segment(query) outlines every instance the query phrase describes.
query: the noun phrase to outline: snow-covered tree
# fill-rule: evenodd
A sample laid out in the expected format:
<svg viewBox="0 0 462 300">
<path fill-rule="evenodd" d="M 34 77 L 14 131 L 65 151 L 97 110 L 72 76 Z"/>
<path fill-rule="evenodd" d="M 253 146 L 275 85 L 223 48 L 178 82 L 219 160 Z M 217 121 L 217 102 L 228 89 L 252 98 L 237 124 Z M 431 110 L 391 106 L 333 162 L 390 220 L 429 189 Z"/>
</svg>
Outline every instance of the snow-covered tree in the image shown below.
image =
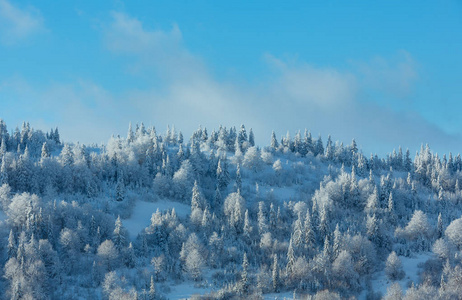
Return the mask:
<svg viewBox="0 0 462 300">
<path fill-rule="evenodd" d="M 239 191 L 234 193 L 229 194 L 225 200 L 224 205 L 224 213 L 227 218 L 228 224 L 231 228 L 233 228 L 238 232 L 242 232 L 243 228 L 243 224 L 245 209 L 245 199 L 243 198 Z"/>
<path fill-rule="evenodd" d="M 119 255 L 117 249 L 114 244 L 111 240 L 106 240 L 98 247 L 97 252 L 98 257 L 102 266 L 104 266 L 107 270 L 111 271 L 116 266 Z"/>
<path fill-rule="evenodd" d="M 385 270 L 387 277 L 391 280 L 400 280 L 404 277 L 405 273 L 404 273 L 401 261 L 394 251 L 392 251 L 388 257 L 386 262 L 386 266 Z"/>
</svg>

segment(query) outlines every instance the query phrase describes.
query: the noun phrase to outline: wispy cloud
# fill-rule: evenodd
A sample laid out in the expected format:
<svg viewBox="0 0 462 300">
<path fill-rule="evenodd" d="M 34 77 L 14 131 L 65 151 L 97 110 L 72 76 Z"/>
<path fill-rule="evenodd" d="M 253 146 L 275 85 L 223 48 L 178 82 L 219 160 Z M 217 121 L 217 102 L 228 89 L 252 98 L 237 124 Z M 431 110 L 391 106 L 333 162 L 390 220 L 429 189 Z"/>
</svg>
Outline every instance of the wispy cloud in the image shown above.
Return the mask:
<svg viewBox="0 0 462 300">
<path fill-rule="evenodd" d="M 160 30 L 154 30 L 150 31 L 144 28 L 142 23 L 137 19 L 120 12 L 111 12 L 112 21 L 105 29 L 107 46 L 110 50 L 122 53 L 141 54 L 154 50 L 167 53 L 173 48 L 177 48 L 182 39 L 181 33 L 177 25 L 174 25 L 171 31 L 167 32 Z"/>
<path fill-rule="evenodd" d="M 376 56 L 370 60 L 365 62 L 351 62 L 357 69 L 360 77 L 363 81 L 364 86 L 373 89 L 379 90 L 382 92 L 397 98 L 404 98 L 408 96 L 412 93 L 414 84 L 419 78 L 418 71 L 418 65 L 411 55 L 411 54 L 404 50 L 401 50 L 389 60 L 381 56 Z"/>
<path fill-rule="evenodd" d="M 43 18 L 39 10 L 31 6 L 24 8 L 20 8 L 5 0 L 0 0 L 0 39 L 2 43 L 11 45 L 23 40 L 34 34 L 45 31 L 45 28 Z"/>
<path fill-rule="evenodd" d="M 0 86 L 0 95 L 11 94 L 35 111 L 27 120 L 41 122 L 40 114 L 51 114 L 37 103 L 46 103 L 51 109 L 52 120 L 62 128 L 63 135 L 75 141 L 90 142 L 104 141 L 112 134 L 125 134 L 128 122 L 143 122 L 147 125 L 155 125 L 161 131 L 169 124 L 173 124 L 187 135 L 200 125 L 216 128 L 221 124 L 227 126 L 245 124 L 255 130 L 258 144 L 267 144 L 272 130 L 276 130 L 280 137 L 287 130 L 293 132 L 298 129 L 310 128 L 315 136 L 320 133 L 326 138 L 327 134 L 332 134 L 334 138 L 349 143 L 354 136 L 366 152 L 385 152 L 399 145 L 417 150 L 421 142 L 429 142 L 437 150 L 444 151 L 462 147 L 461 137 L 448 134 L 416 113 L 397 111 L 379 105 L 371 99 L 363 99 L 364 91 L 371 89 L 385 97 L 400 97 L 412 92 L 412 87 L 418 76 L 416 64 L 409 53 L 401 53 L 391 59 L 382 57 L 363 62 L 356 62 L 347 70 L 315 66 L 302 61 L 288 61 L 268 54 L 264 55 L 270 76 L 249 84 L 229 80 L 217 79 L 200 56 L 192 54 L 184 44 L 180 28 L 174 24 L 170 30 L 148 29 L 137 19 L 123 13 L 113 12 L 111 20 L 104 28 L 104 45 L 116 56 L 130 57 L 127 67 L 134 76 L 161 78 L 162 84 L 143 89 L 127 88 L 120 94 L 115 95 L 109 90 L 93 82 L 83 80 L 72 83 L 55 83 L 45 88 L 27 84 L 17 87 L 13 84 Z"/>
<path fill-rule="evenodd" d="M 104 27 L 104 40 L 107 48 L 115 54 L 130 56 L 135 60 L 128 66 L 128 70 L 132 73 L 138 75 L 142 75 L 148 72 L 150 77 L 154 71 L 158 77 L 170 80 L 172 78 L 197 76 L 200 71 L 204 74 L 204 65 L 199 57 L 193 55 L 184 47 L 183 42 L 182 34 L 179 28 L 176 24 L 172 24 L 172 28 L 167 31 L 162 30 L 145 28 L 139 20 L 124 13 L 118 12 L 111 12 L 111 22 Z M 194 70 L 193 74 L 190 72 Z"/>
<path fill-rule="evenodd" d="M 140 117 L 155 120 L 161 124 L 175 123 L 181 128 L 194 128 L 200 124 L 215 127 L 221 124 L 237 124 L 244 122 L 253 127 L 263 144 L 273 128 L 283 134 L 284 129 L 294 130 L 307 127 L 324 135 L 331 133 L 337 138 L 348 142 L 355 136 L 370 151 L 400 145 L 416 148 L 422 142 L 430 142 L 435 144 L 462 145 L 462 140 L 445 132 L 415 113 L 397 112 L 389 108 L 383 108 L 372 100 L 363 96 L 370 90 L 389 98 L 405 98 L 412 93 L 414 84 L 418 79 L 417 64 L 409 52 L 401 51 L 391 58 L 376 56 L 370 60 L 353 62 L 348 71 L 327 67 L 315 67 L 303 61 L 287 61 L 269 54 L 263 56 L 272 75 L 269 80 L 259 81 L 253 86 L 245 86 L 240 83 L 218 80 L 211 75 L 202 59 L 190 53 L 183 43 L 181 31 L 175 24 L 170 31 L 149 30 L 138 20 L 122 13 L 113 13 L 113 22 L 106 33 L 106 42 L 112 52 L 136 55 L 138 65 L 148 65 L 169 76 L 164 87 L 142 91 L 127 91 L 126 97 L 141 112 Z"/>
<path fill-rule="evenodd" d="M 357 81 L 354 75 L 346 72 L 340 72 L 332 68 L 316 68 L 306 63 L 297 61 L 289 63 L 275 57 L 269 54 L 265 54 L 265 59 L 270 65 L 274 67 L 279 77 L 271 85 L 273 93 L 276 95 L 280 94 L 281 99 L 289 98 L 302 104 L 309 104 L 321 109 L 330 109 L 339 108 L 349 104 L 353 101 L 356 95 L 358 87 Z"/>
</svg>

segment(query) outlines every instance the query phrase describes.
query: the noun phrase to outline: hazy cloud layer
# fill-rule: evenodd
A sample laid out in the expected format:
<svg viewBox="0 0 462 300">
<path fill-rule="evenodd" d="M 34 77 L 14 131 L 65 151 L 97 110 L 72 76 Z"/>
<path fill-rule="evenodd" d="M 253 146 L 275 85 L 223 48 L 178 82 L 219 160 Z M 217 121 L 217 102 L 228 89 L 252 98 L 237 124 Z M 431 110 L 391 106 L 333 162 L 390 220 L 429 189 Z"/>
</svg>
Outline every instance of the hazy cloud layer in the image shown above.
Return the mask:
<svg viewBox="0 0 462 300">
<path fill-rule="evenodd" d="M 73 83 L 55 83 L 43 89 L 17 79 L 0 85 L 0 94 L 31 104 L 31 99 L 37 99 L 28 108 L 32 111 L 23 117 L 36 124 L 43 124 L 44 128 L 59 125 L 64 138 L 86 142 L 99 142 L 107 140 L 111 134 L 125 135 L 128 122 L 143 122 L 147 125 L 155 125 L 160 133 L 169 124 L 173 124 L 187 136 L 200 125 L 215 129 L 221 124 L 227 126 L 244 124 L 254 129 L 258 144 L 267 145 L 273 128 L 280 138 L 288 129 L 293 137 L 295 130 L 309 128 L 316 137 L 320 132 L 325 142 L 329 133 L 333 138 L 349 143 L 354 136 L 366 153 L 391 151 L 398 144 L 416 151 L 422 142 L 429 142 L 434 150 L 447 151 L 462 146 L 460 137 L 450 136 L 418 115 L 410 112 L 396 112 L 378 105 L 373 99 L 364 97 L 365 91 L 371 90 L 384 96 L 399 99 L 412 93 L 413 84 L 418 78 L 416 64 L 409 53 L 403 51 L 390 59 L 378 56 L 369 61 L 354 62 L 348 71 L 331 68 L 316 67 L 302 61 L 287 61 L 268 54 L 264 55 L 270 76 L 251 85 L 231 80 L 217 80 L 200 57 L 191 53 L 184 44 L 180 28 L 174 24 L 170 30 L 148 29 L 137 19 L 121 12 L 112 12 L 112 21 L 103 27 L 103 44 L 114 54 L 130 58 L 126 69 L 130 75 L 160 80 L 162 84 L 145 89 L 127 89 L 121 94 L 113 94 L 102 86 L 84 80 Z M 44 114 L 53 115 L 54 124 L 47 124 L 39 117 Z"/>
<path fill-rule="evenodd" d="M 351 62 L 359 70 L 359 75 L 364 81 L 364 86 L 369 88 L 378 90 L 393 97 L 404 98 L 412 93 L 414 84 L 418 78 L 418 65 L 407 51 L 401 50 L 396 55 L 389 59 L 379 56 L 377 56 L 366 62 Z"/>
<path fill-rule="evenodd" d="M 6 0 L 0 0 L 0 41 L 5 44 L 14 44 L 29 37 L 34 34 L 44 31 L 45 29 L 42 17 L 39 10 L 31 6 L 24 8 L 18 7 Z"/>
</svg>

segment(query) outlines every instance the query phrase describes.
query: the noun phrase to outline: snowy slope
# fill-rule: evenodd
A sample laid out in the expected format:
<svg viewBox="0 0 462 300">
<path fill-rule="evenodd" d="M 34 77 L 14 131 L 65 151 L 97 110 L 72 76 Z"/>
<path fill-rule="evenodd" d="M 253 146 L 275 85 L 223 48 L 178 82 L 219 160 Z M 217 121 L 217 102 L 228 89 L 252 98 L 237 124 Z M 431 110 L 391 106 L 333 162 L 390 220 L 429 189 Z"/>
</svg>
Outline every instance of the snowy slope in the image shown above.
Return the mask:
<svg viewBox="0 0 462 300">
<path fill-rule="evenodd" d="M 405 275 L 403 279 L 399 281 L 397 281 L 401 286 L 403 293 L 410 287 L 411 282 L 415 283 L 416 286 L 419 282 L 420 265 L 426 262 L 433 254 L 431 253 L 420 253 L 422 254 L 417 254 L 410 257 L 399 256 L 402 263 L 403 268 Z M 379 292 L 383 295 L 385 295 L 388 287 L 392 285 L 394 281 L 389 280 L 386 275 L 384 269 L 378 273 L 376 278 L 372 280 L 372 288 L 374 292 Z M 360 299 L 366 299 L 366 293 L 367 292 L 363 291 L 359 298 Z"/>
<path fill-rule="evenodd" d="M 123 220 L 123 225 L 128 231 L 132 239 L 135 239 L 138 234 L 145 228 L 149 226 L 152 214 L 156 212 L 157 209 L 162 212 L 165 212 L 173 209 L 174 208 L 178 217 L 183 218 L 187 216 L 190 212 L 190 207 L 185 204 L 164 199 L 162 199 L 156 202 L 147 202 L 139 200 L 135 202 L 135 206 L 131 215 L 130 218 Z"/>
</svg>

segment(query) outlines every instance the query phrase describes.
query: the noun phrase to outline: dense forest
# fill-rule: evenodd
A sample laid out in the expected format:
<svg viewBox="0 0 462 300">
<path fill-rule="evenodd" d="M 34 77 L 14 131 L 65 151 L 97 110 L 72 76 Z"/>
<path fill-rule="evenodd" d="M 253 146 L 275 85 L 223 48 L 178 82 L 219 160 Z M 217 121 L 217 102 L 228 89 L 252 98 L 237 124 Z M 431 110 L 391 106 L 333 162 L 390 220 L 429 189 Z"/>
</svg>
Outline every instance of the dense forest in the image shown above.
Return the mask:
<svg viewBox="0 0 462 300">
<path fill-rule="evenodd" d="M 273 133 L 268 146 L 256 146 L 254 134 L 243 125 L 237 128 L 196 129 L 188 141 L 172 127 L 163 134 L 143 125 L 129 126 L 127 137 L 113 136 L 105 145 L 88 145 L 64 142 L 57 128 L 47 133 L 32 128 L 26 123 L 10 132 L 0 120 L 0 240 L 0 290 L 4 299 L 174 299 L 186 296 L 209 299 L 267 298 L 324 299 L 462 299 L 462 234 L 461 201 L 462 160 L 460 155 L 437 155 L 424 145 L 415 155 L 400 148 L 384 157 L 364 155 L 354 140 L 349 145 L 313 136 L 308 130 L 279 138 Z M 135 216 L 144 211 L 150 215 L 146 220 Z"/>
</svg>

